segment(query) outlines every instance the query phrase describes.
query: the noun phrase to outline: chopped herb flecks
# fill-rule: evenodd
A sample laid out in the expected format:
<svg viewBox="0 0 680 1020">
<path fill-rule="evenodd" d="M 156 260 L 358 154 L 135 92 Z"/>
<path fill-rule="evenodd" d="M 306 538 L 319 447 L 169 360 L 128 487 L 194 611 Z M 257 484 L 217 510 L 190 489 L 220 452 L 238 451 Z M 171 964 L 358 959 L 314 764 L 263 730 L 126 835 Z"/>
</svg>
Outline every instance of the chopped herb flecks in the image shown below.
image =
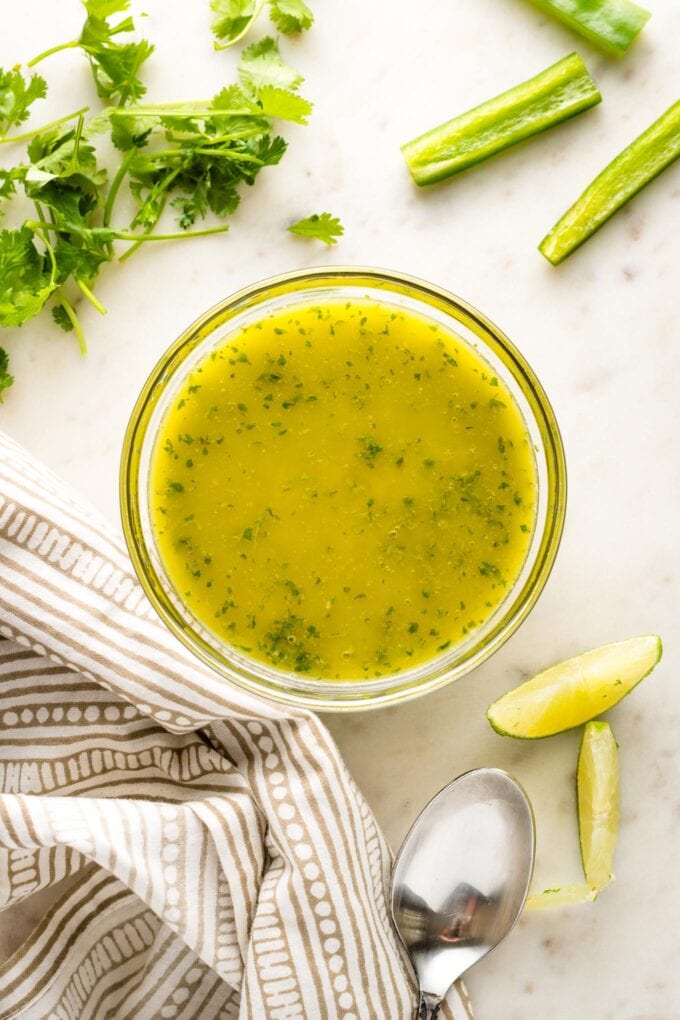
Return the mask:
<svg viewBox="0 0 680 1020">
<path fill-rule="evenodd" d="M 154 530 L 167 573 L 195 616 L 231 646 L 277 669 L 331 681 L 385 676 L 451 652 L 487 622 L 518 575 L 533 534 L 535 519 L 535 465 L 521 416 L 509 391 L 473 350 L 439 326 L 368 299 L 285 309 L 250 322 L 193 369 L 161 426 L 152 467 Z"/>
</svg>

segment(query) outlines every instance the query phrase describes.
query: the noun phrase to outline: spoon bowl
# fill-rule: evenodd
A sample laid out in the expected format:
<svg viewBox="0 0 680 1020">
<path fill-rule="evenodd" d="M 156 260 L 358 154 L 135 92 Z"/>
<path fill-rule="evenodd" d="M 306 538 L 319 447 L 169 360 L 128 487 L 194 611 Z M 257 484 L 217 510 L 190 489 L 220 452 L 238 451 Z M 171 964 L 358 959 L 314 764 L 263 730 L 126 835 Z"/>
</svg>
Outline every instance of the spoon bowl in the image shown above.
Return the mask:
<svg viewBox="0 0 680 1020">
<path fill-rule="evenodd" d="M 484 768 L 464 773 L 437 794 L 416 819 L 397 856 L 392 877 L 391 902 L 393 920 L 418 976 L 421 992 L 419 1015 L 423 1020 L 434 1020 L 451 984 L 504 939 L 517 922 L 526 898 L 533 869 L 535 846 L 534 818 L 529 801 L 521 786 L 502 769 Z"/>
</svg>

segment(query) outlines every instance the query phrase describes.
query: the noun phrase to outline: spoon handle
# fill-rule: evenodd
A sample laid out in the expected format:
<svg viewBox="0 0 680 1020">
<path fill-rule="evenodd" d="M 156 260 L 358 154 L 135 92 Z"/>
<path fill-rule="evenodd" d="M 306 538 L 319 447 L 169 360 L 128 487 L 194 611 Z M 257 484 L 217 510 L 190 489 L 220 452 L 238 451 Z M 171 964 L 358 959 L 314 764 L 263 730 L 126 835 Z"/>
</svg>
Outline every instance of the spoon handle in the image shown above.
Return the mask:
<svg viewBox="0 0 680 1020">
<path fill-rule="evenodd" d="M 420 993 L 420 999 L 417 1016 L 417 1020 L 437 1020 L 443 1000 L 440 996 L 424 991 Z"/>
</svg>

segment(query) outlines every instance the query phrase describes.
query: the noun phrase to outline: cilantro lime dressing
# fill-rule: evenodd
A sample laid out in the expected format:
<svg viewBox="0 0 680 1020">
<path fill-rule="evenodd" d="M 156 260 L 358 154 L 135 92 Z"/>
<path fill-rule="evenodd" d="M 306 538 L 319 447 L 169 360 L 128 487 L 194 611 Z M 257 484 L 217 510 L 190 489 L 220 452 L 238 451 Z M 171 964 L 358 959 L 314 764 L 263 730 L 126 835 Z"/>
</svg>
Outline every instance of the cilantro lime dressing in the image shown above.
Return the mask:
<svg viewBox="0 0 680 1020">
<path fill-rule="evenodd" d="M 369 301 L 287 309 L 245 327 L 191 371 L 162 422 L 152 457 L 150 504 L 157 547 L 170 580 L 198 620 L 236 648 L 277 667 L 331 680 L 382 676 L 435 657 L 483 625 L 504 597 L 522 569 L 535 521 L 536 466 L 525 424 L 511 394 L 476 351 L 428 319 Z"/>
</svg>

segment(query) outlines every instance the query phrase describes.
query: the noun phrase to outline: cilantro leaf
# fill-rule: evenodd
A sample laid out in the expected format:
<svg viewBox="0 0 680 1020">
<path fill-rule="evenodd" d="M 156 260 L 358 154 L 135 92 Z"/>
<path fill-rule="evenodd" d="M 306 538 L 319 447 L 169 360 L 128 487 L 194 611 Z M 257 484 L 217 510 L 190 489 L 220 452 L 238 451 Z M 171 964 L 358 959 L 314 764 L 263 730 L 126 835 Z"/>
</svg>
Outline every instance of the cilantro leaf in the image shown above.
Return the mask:
<svg viewBox="0 0 680 1020">
<path fill-rule="evenodd" d="M 14 377 L 8 372 L 9 362 L 9 358 L 7 353 L 4 349 L 0 347 L 0 403 L 3 403 L 3 391 L 11 387 L 14 381 Z"/>
<path fill-rule="evenodd" d="M 231 85 L 222 89 L 213 99 L 210 105 L 211 111 L 222 111 L 230 116 L 259 114 L 261 112 L 256 101 L 249 96 L 237 85 Z"/>
<path fill-rule="evenodd" d="M 40 190 L 50 182 L 59 180 L 95 196 L 100 200 L 103 187 L 107 180 L 106 170 L 98 166 L 94 148 L 83 136 L 83 120 L 81 116 L 75 128 L 60 134 L 53 132 L 44 132 L 33 138 L 28 148 L 31 164 L 25 175 L 27 186 L 26 190 L 29 197 L 40 199 Z"/>
<path fill-rule="evenodd" d="M 74 233 L 80 236 L 91 229 L 93 212 L 98 208 L 97 198 L 66 181 L 55 179 L 42 184 L 27 179 L 25 189 L 28 196 L 33 197 L 43 211 L 48 210 L 51 217 L 50 227 L 64 237 Z M 35 168 L 30 168 L 30 173 Z"/>
<path fill-rule="evenodd" d="M 54 321 L 60 328 L 66 332 L 70 332 L 73 331 L 74 327 L 73 323 L 69 317 L 64 306 L 60 304 L 55 306 L 50 310 Z"/>
<path fill-rule="evenodd" d="M 287 149 L 287 144 L 283 138 L 279 136 L 271 137 L 268 135 L 260 138 L 255 148 L 255 153 L 263 166 L 269 166 L 278 164 Z"/>
<path fill-rule="evenodd" d="M 297 222 L 287 229 L 297 235 L 317 239 L 329 246 L 337 244 L 337 237 L 344 235 L 344 229 L 339 219 L 326 212 L 319 214 L 314 214 Z"/>
<path fill-rule="evenodd" d="M 138 76 L 141 65 L 146 61 L 154 50 L 154 46 L 142 38 L 139 43 L 118 44 L 83 47 L 89 59 L 98 95 L 108 101 L 118 100 L 119 105 L 138 100 L 146 93 L 147 89 Z"/>
<path fill-rule="evenodd" d="M 259 15 L 264 5 L 264 0 L 211 0 L 210 7 L 216 16 L 211 27 L 217 41 L 213 42 L 215 49 L 224 49 L 230 46 L 242 38 Z"/>
<path fill-rule="evenodd" d="M 245 88 L 257 91 L 266 86 L 272 86 L 285 89 L 296 89 L 304 79 L 298 72 L 284 61 L 280 54 L 277 42 L 273 37 L 267 36 L 243 50 L 238 68 L 239 77 Z"/>
<path fill-rule="evenodd" d="M 105 20 L 117 13 L 122 13 L 129 9 L 130 5 L 130 0 L 84 0 L 84 4 L 88 16 L 101 20 Z M 132 19 L 128 19 L 130 22 L 130 30 L 132 27 Z"/>
<path fill-rule="evenodd" d="M 29 117 L 29 108 L 35 100 L 45 97 L 47 90 L 46 82 L 42 77 L 33 73 L 27 81 L 17 69 L 6 71 L 0 67 L 0 136 L 5 136 L 10 129 L 24 122 Z"/>
<path fill-rule="evenodd" d="M 158 118 L 152 117 L 123 118 L 115 116 L 117 108 L 110 108 L 110 116 L 111 140 L 116 148 L 122 151 L 128 151 L 135 148 L 141 148 L 145 146 L 152 132 L 158 123 Z"/>
<path fill-rule="evenodd" d="M 100 235 L 86 232 L 77 237 L 73 234 L 60 237 L 54 249 L 57 266 L 57 279 L 60 284 L 71 278 L 89 283 L 95 279 L 102 264 L 110 259 L 110 255 L 105 246 L 105 241 L 100 240 Z"/>
<path fill-rule="evenodd" d="M 304 125 L 308 123 L 307 119 L 312 110 L 312 104 L 299 95 L 284 89 L 269 85 L 262 88 L 258 91 L 257 96 L 262 108 L 262 112 L 269 117 L 291 121 Z"/>
<path fill-rule="evenodd" d="M 0 230 L 0 326 L 17 326 L 38 313 L 56 287 L 54 267 L 47 256 L 40 254 L 34 245 L 34 233 L 26 225 L 18 230 Z"/>
<path fill-rule="evenodd" d="M 16 169 L 8 170 L 0 168 L 0 199 L 5 199 L 9 198 L 15 194 L 16 190 L 15 180 L 17 179 L 17 173 Z"/>
<path fill-rule="evenodd" d="M 134 31 L 134 23 L 132 17 L 128 16 L 114 26 L 108 23 L 110 18 L 117 14 L 123 14 L 129 10 L 131 0 L 83 0 L 83 4 L 87 17 L 79 38 L 79 44 L 95 44 L 108 43 L 113 35 Z"/>
<path fill-rule="evenodd" d="M 286 35 L 298 34 L 310 28 L 314 20 L 313 13 L 303 0 L 270 0 L 270 18 L 277 28 Z"/>
</svg>

